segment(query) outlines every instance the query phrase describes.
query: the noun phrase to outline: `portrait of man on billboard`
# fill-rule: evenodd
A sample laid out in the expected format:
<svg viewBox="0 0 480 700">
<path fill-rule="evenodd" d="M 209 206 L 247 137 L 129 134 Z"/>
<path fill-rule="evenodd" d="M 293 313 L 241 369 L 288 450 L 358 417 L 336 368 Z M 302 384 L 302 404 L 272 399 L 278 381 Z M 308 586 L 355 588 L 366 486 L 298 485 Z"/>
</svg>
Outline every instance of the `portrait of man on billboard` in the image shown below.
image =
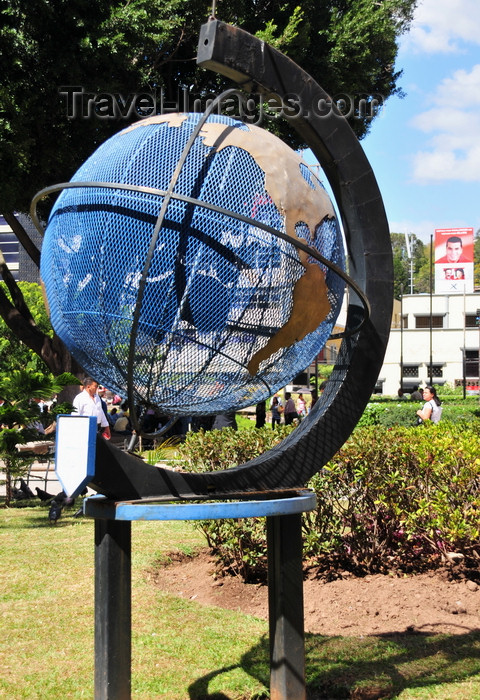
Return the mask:
<svg viewBox="0 0 480 700">
<path fill-rule="evenodd" d="M 436 259 L 436 263 L 441 264 L 455 265 L 458 263 L 473 263 L 473 229 L 444 229 L 442 230 L 436 230 L 435 245 Z"/>
<path fill-rule="evenodd" d="M 471 262 L 471 260 L 464 255 L 463 248 L 463 242 L 461 236 L 450 236 L 445 243 L 445 255 L 435 262 L 442 263 L 454 263 Z"/>
</svg>

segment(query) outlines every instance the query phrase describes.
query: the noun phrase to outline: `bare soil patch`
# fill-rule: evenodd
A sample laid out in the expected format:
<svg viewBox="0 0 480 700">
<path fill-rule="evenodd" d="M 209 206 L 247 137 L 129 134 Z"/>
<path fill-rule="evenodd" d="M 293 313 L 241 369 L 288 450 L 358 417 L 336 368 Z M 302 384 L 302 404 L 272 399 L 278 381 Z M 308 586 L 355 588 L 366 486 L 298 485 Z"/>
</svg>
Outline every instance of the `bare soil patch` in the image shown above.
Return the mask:
<svg viewBox="0 0 480 700">
<path fill-rule="evenodd" d="M 453 576 L 448 569 L 439 572 L 405 576 L 371 575 L 360 578 L 346 575 L 341 579 L 329 582 L 307 575 L 304 586 L 305 632 L 327 635 L 358 636 L 401 633 L 462 634 L 480 630 L 480 585 L 461 575 Z M 208 551 L 204 551 L 192 558 L 180 556 L 170 564 L 160 566 L 149 572 L 156 585 L 165 591 L 203 604 L 241 611 L 262 619 L 268 619 L 268 590 L 265 584 L 246 584 L 236 577 L 216 577 L 215 561 Z"/>
</svg>

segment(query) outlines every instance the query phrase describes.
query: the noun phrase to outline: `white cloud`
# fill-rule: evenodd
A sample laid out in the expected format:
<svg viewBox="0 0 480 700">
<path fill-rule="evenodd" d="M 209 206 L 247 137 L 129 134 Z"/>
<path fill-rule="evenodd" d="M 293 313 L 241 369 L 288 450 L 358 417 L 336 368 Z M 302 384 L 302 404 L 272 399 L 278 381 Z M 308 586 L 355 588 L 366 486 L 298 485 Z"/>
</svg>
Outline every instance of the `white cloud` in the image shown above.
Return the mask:
<svg viewBox="0 0 480 700">
<path fill-rule="evenodd" d="M 402 42 L 401 50 L 425 53 L 449 53 L 461 51 L 461 42 L 480 44 L 480 3 L 476 0 L 420 0 L 410 32 L 405 36 Z"/>
<path fill-rule="evenodd" d="M 424 148 L 413 156 L 413 180 L 420 183 L 454 180 L 468 182 L 480 181 L 480 112 L 478 108 L 480 101 L 480 65 L 475 65 L 471 71 L 459 70 L 441 82 L 429 97 L 429 108 L 412 119 L 411 125 L 429 135 Z"/>
<path fill-rule="evenodd" d="M 444 79 L 437 88 L 433 98 L 437 105 L 453 104 L 456 106 L 470 105 L 471 106 L 480 104 L 480 63 L 473 66 L 470 72 L 462 69 L 455 71 L 452 77 Z"/>
</svg>

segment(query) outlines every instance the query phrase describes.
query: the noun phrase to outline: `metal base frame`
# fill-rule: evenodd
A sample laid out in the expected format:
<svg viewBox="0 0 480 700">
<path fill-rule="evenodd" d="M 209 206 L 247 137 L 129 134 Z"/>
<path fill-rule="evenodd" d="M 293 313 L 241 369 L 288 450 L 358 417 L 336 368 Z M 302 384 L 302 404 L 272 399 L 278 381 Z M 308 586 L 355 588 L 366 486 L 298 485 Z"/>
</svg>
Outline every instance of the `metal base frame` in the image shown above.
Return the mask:
<svg viewBox="0 0 480 700">
<path fill-rule="evenodd" d="M 85 513 L 95 519 L 95 700 L 131 700 L 131 520 L 203 519 L 229 517 L 235 512 L 235 517 L 265 516 L 267 525 L 269 629 L 270 645 L 270 700 L 306 700 L 305 670 L 301 513 L 313 509 L 317 503 L 314 492 L 303 491 L 291 498 L 230 503 L 178 504 L 148 504 L 148 517 L 143 503 L 129 504 L 115 503 L 99 497 L 93 497 L 85 501 Z"/>
</svg>

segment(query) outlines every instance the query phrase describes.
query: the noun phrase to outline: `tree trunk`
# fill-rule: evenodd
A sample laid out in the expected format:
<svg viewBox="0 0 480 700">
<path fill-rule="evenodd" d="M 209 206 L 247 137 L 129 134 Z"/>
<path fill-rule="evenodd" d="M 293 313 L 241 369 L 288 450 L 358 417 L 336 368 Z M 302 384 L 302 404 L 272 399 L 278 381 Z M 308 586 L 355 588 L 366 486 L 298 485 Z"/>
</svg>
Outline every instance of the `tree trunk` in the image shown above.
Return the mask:
<svg viewBox="0 0 480 700">
<path fill-rule="evenodd" d="M 4 457 L 5 479 L 6 492 L 5 503 L 7 507 L 10 505 L 12 498 L 12 478 L 9 460 Z"/>
<path fill-rule="evenodd" d="M 10 227 L 22 246 L 33 261 L 40 268 L 40 251 L 30 238 L 26 231 L 13 212 L 7 212 L 2 215 Z"/>
<path fill-rule="evenodd" d="M 57 396 L 57 400 L 58 404 L 66 402 L 72 403 L 75 396 L 81 391 L 82 387 L 79 385 L 66 385 L 62 390 Z"/>
<path fill-rule="evenodd" d="M 85 372 L 72 356 L 64 344 L 56 334 L 51 338 L 38 328 L 20 290 L 7 265 L 3 255 L 0 250 L 0 273 L 9 291 L 12 300 L 10 300 L 4 290 L 0 288 L 0 315 L 7 325 L 22 342 L 42 359 L 53 374 L 58 375 L 64 372 L 69 372 L 80 378 L 84 376 Z M 4 217 L 31 257 L 38 265 L 40 260 L 40 253 L 36 247 L 29 238 L 27 233 L 12 212 L 7 212 Z"/>
</svg>

